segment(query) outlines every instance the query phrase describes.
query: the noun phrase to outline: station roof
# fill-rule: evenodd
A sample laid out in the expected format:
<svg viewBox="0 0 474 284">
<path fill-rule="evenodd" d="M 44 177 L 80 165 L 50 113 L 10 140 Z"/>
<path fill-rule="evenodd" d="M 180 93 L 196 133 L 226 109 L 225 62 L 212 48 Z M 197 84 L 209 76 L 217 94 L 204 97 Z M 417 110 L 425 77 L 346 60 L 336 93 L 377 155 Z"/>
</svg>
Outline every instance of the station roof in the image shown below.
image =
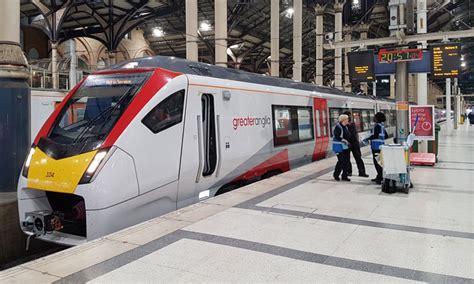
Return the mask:
<svg viewBox="0 0 474 284">
<path fill-rule="evenodd" d="M 185 0 L 21 0 L 21 9 L 24 24 L 34 25 L 44 30 L 52 40 L 63 40 L 83 36 L 89 36 L 101 41 L 110 50 L 115 50 L 123 37 L 134 28 L 139 26 L 145 30 L 145 36 L 156 54 L 180 57 L 185 57 L 186 38 L 185 29 Z M 244 58 L 239 68 L 252 72 L 263 73 L 268 70 L 268 58 L 270 54 L 270 0 L 228 0 L 228 45 L 235 56 Z M 347 0 L 344 10 L 343 20 L 348 32 L 355 38 L 359 38 L 361 30 L 368 27 L 368 38 L 375 38 L 389 36 L 389 23 L 388 0 Z M 474 3 L 470 0 L 427 0 L 428 12 L 428 32 L 470 29 L 474 26 Z M 303 0 L 303 81 L 312 81 L 314 77 L 315 63 L 315 5 L 319 4 L 325 7 L 324 27 L 326 32 L 334 31 L 334 16 L 333 1 L 325 0 Z M 199 48 L 200 60 L 213 64 L 214 44 L 214 0 L 198 0 L 199 23 L 205 23 L 199 30 Z M 289 0 L 281 0 L 280 5 L 280 68 L 283 77 L 291 77 L 292 69 L 292 19 L 290 11 L 293 1 Z M 465 93 L 474 93 L 474 38 L 462 39 L 464 59 L 466 63 L 460 81 Z M 334 72 L 333 58 L 334 52 L 326 49 L 324 69 L 325 83 L 328 83 Z M 157 35 L 156 29 L 161 30 Z M 56 25 L 52 24 L 56 18 Z"/>
</svg>

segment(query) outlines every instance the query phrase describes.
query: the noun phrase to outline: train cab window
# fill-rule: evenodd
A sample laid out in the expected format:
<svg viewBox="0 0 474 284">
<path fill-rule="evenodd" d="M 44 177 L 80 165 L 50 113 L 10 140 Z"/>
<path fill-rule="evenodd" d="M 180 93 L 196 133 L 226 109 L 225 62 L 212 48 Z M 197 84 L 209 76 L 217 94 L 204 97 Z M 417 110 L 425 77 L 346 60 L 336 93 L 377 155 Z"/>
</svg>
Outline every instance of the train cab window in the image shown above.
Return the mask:
<svg viewBox="0 0 474 284">
<path fill-rule="evenodd" d="M 312 107 L 284 106 L 272 106 L 273 112 L 273 127 L 274 145 L 276 146 L 289 144 L 311 140 L 314 138 L 313 127 Z"/>
<path fill-rule="evenodd" d="M 321 129 L 319 121 L 320 121 L 320 111 L 318 110 L 315 111 L 316 115 L 316 135 L 317 137 L 321 137 Z"/>
<path fill-rule="evenodd" d="M 142 119 L 142 123 L 154 133 L 158 133 L 179 123 L 182 121 L 183 113 L 184 98 L 185 92 L 184 90 L 180 90 L 167 98 L 161 102 L 155 107 Z"/>
</svg>

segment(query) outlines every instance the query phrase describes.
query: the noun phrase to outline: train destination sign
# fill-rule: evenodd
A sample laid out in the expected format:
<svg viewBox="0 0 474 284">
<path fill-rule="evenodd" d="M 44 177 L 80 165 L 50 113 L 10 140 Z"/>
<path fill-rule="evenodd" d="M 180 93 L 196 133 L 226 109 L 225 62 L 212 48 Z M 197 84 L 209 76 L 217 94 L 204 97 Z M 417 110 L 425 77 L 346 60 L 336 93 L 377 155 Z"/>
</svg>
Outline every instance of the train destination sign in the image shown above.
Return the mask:
<svg viewBox="0 0 474 284">
<path fill-rule="evenodd" d="M 374 52 L 369 50 L 369 51 L 352 52 L 348 53 L 349 69 L 349 73 L 350 79 L 352 83 L 375 81 L 374 60 Z"/>
<path fill-rule="evenodd" d="M 381 49 L 378 53 L 378 62 L 381 63 L 387 63 L 400 62 L 411 61 L 422 60 L 423 58 L 423 51 L 420 49 L 413 49 L 395 50 L 391 50 Z"/>
<path fill-rule="evenodd" d="M 431 50 L 431 66 L 432 64 L 431 77 L 433 78 L 437 78 L 441 79 L 445 78 L 458 77 L 460 70 L 460 54 L 461 48 L 459 44 L 453 44 L 446 44 L 433 46 Z"/>
</svg>

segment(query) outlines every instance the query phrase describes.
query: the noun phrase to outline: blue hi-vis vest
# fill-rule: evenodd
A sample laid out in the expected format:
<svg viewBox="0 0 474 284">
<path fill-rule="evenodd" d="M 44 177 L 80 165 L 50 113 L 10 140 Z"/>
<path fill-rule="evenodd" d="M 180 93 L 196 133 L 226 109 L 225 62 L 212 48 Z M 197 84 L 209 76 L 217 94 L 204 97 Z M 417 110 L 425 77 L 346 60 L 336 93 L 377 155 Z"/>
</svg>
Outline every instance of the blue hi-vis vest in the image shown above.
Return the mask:
<svg viewBox="0 0 474 284">
<path fill-rule="evenodd" d="M 334 138 L 336 137 L 334 136 L 332 140 L 332 148 L 333 152 L 338 153 L 344 152 L 342 151 L 348 149 L 348 146 L 344 143 L 341 141 L 336 141 Z M 342 127 L 339 123 L 335 126 L 338 127 L 341 129 L 341 133 L 340 138 L 342 141 L 343 137 L 343 129 Z"/>
<path fill-rule="evenodd" d="M 383 145 L 384 145 L 385 136 L 385 132 L 384 125 L 381 123 L 376 124 L 379 125 L 381 127 L 381 131 L 378 136 L 378 139 L 375 139 L 371 141 L 371 146 L 372 150 L 380 150 L 380 146 Z"/>
</svg>

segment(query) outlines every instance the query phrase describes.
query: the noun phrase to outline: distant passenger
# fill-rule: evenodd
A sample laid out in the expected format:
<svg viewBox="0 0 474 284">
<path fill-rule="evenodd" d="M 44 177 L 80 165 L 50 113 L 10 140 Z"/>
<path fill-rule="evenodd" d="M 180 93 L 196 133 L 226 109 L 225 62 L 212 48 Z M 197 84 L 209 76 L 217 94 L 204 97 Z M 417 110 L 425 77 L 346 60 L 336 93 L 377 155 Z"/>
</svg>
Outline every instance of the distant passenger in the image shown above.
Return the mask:
<svg viewBox="0 0 474 284">
<path fill-rule="evenodd" d="M 474 123 L 474 110 L 470 112 L 468 116 L 470 124 L 471 125 L 473 125 Z"/>
<path fill-rule="evenodd" d="M 377 159 L 380 154 L 380 146 L 384 144 L 384 140 L 387 139 L 388 135 L 385 129 L 384 124 L 386 118 L 384 114 L 380 112 L 375 114 L 375 119 L 376 124 L 372 132 L 372 135 L 366 139 L 371 141 L 371 145 L 373 156 L 373 160 L 377 173 L 376 179 L 372 179 L 371 181 L 381 185 L 383 178 L 383 169 L 378 163 Z"/>
<path fill-rule="evenodd" d="M 348 116 L 344 114 L 340 115 L 338 120 L 339 122 L 335 127 L 333 133 L 334 134 L 333 141 L 338 142 L 342 142 L 343 148 L 342 146 L 342 151 L 336 153 L 338 159 L 333 176 L 335 180 L 340 181 L 339 177 L 342 171 L 342 181 L 351 181 L 348 177 L 348 165 L 350 162 L 350 153 L 349 146 L 350 134 L 346 126 L 349 122 Z"/>
</svg>

